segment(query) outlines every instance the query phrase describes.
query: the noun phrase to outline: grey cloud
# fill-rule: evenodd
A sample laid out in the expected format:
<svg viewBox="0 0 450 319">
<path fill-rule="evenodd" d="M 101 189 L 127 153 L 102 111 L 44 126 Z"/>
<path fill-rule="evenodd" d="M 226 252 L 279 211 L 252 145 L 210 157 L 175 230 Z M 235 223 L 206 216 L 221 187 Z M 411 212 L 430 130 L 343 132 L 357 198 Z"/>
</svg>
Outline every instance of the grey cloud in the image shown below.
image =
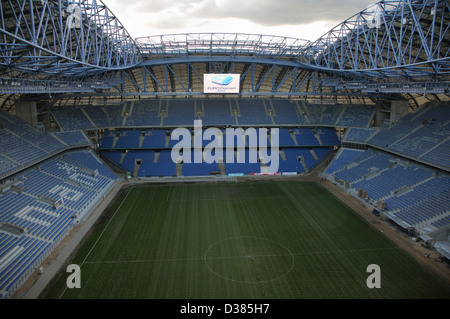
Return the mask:
<svg viewBox="0 0 450 319">
<path fill-rule="evenodd" d="M 181 0 L 177 1 L 169 0 L 134 0 L 133 4 L 138 12 L 157 13 L 161 12 L 174 11 L 184 12 L 186 8 L 188 8 L 196 4 L 205 1 L 203 0 Z"/>
<path fill-rule="evenodd" d="M 375 1 L 367 0 L 343 0 L 339 1 L 327 0 L 230 0 L 181 0 L 176 2 L 168 0 L 151 0 L 140 3 L 137 7 L 138 10 L 144 10 L 150 13 L 163 13 L 168 15 L 162 23 L 169 25 L 182 25 L 191 18 L 203 19 L 234 18 L 244 19 L 264 26 L 293 25 L 304 24 L 322 20 L 323 21 L 331 21 L 337 23 L 346 19 L 366 8 Z"/>
<path fill-rule="evenodd" d="M 271 27 L 306 24 L 319 21 L 324 21 L 331 27 L 363 10 L 376 1 L 364 0 L 244 0 L 136 0 L 128 4 L 124 1 L 120 0 L 113 9 L 124 12 L 129 16 L 138 13 L 141 27 L 150 30 L 155 29 L 178 30 L 182 33 L 200 29 L 205 25 L 216 19 L 234 18 L 248 21 L 263 27 Z M 212 30 L 203 30 L 207 33 Z"/>
</svg>

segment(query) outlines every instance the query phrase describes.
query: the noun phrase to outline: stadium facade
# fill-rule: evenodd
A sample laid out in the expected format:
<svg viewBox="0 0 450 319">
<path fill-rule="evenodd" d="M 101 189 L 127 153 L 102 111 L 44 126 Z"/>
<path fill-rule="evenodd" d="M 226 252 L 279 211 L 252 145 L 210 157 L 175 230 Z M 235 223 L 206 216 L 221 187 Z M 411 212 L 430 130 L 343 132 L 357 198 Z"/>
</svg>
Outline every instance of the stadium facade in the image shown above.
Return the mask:
<svg viewBox="0 0 450 319">
<path fill-rule="evenodd" d="M 330 162 L 320 173 L 411 235 L 420 236 L 445 258 L 450 259 L 450 100 L 450 2 L 445 0 L 380 1 L 342 22 L 314 42 L 280 36 L 215 33 L 162 35 L 133 39 L 110 10 L 99 0 L 36 0 L 2 1 L 0 37 L 0 297 L 9 299 L 69 232 L 86 218 L 112 188 L 126 178 L 158 180 L 191 176 L 232 176 L 259 175 L 267 173 L 267 163 L 262 159 L 249 163 L 251 134 L 244 134 L 242 153 L 235 150 L 235 161 L 200 162 L 172 161 L 171 152 L 176 142 L 171 137 L 176 128 L 186 128 L 195 141 L 194 121 L 202 120 L 202 135 L 211 126 L 222 132 L 217 142 L 225 146 L 226 128 L 239 128 L 248 133 L 250 128 L 276 128 L 279 147 L 279 175 L 309 174 L 325 161 Z M 215 79 L 214 85 L 205 85 L 212 75 L 228 75 Z M 211 142 L 202 138 L 198 147 L 202 149 Z"/>
</svg>

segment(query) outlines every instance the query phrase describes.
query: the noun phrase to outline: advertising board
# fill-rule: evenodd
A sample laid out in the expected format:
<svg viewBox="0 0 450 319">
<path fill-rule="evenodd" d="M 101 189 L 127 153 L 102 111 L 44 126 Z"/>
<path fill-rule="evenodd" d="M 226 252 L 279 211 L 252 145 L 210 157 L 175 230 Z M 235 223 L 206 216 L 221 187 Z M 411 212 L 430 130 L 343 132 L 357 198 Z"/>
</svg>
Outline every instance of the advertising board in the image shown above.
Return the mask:
<svg viewBox="0 0 450 319">
<path fill-rule="evenodd" d="M 222 94 L 233 93 L 239 93 L 240 83 L 240 74 L 215 74 L 205 73 L 204 76 L 204 93 L 218 93 Z"/>
</svg>

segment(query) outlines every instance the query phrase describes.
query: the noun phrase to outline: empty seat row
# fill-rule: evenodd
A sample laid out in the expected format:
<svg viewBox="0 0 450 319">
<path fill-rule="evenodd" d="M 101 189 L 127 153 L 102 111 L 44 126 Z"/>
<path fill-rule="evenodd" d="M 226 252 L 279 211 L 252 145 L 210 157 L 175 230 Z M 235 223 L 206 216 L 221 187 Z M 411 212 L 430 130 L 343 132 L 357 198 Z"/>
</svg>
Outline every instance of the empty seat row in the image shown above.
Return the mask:
<svg viewBox="0 0 450 319">
<path fill-rule="evenodd" d="M 373 117 L 375 110 L 375 105 L 329 104 L 320 105 L 309 104 L 304 101 L 294 101 L 283 99 L 217 99 L 193 100 L 189 99 L 157 100 L 148 99 L 136 101 L 128 101 L 122 104 L 102 105 L 89 105 L 73 107 L 65 106 L 57 107 L 52 110 L 52 115 L 63 130 L 137 127 L 193 125 L 194 120 L 200 119 L 207 125 L 296 125 L 352 127 L 368 127 Z"/>
<path fill-rule="evenodd" d="M 117 178 L 91 150 L 75 150 L 60 154 L 34 167 L 19 173 L 10 181 L 6 180 L 7 188 L 3 188 L 0 194 L 0 225 L 6 225 L 10 228 L 17 229 L 17 233 L 10 233 L 11 229 L 3 227 L 0 231 L 0 289 L 9 296 L 9 291 L 14 291 L 35 269 L 41 260 L 48 254 L 50 249 L 71 229 L 78 217 L 89 212 L 89 207 L 102 198 L 105 192 L 113 186 Z M 67 180 L 67 176 L 72 177 L 71 181 Z"/>
<path fill-rule="evenodd" d="M 360 189 L 366 191 L 367 195 L 366 199 L 376 205 L 379 200 L 386 202 L 386 210 L 413 226 L 426 222 L 448 212 L 450 205 L 450 177 L 447 173 L 421 165 L 382 151 L 371 149 L 360 151 L 342 149 L 324 173 L 333 179 L 337 179 L 343 182 L 349 181 L 348 187 L 356 193 Z M 434 226 L 441 226 L 446 223 L 435 223 Z"/>
</svg>

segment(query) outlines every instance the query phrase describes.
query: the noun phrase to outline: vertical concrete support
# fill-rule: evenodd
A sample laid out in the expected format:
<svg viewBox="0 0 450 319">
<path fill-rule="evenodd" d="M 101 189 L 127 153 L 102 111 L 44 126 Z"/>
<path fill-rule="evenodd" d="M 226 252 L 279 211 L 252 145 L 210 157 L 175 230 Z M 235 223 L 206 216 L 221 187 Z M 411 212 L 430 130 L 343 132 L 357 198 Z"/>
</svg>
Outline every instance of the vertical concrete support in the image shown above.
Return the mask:
<svg viewBox="0 0 450 319">
<path fill-rule="evenodd" d="M 22 101 L 17 101 L 15 107 L 16 115 L 34 127 L 37 128 L 38 124 L 36 102 Z"/>
<path fill-rule="evenodd" d="M 398 121 L 401 117 L 408 113 L 409 106 L 409 102 L 408 101 L 404 101 L 398 100 L 400 101 L 392 101 L 391 104 L 391 112 L 390 121 L 391 125 Z"/>
</svg>

